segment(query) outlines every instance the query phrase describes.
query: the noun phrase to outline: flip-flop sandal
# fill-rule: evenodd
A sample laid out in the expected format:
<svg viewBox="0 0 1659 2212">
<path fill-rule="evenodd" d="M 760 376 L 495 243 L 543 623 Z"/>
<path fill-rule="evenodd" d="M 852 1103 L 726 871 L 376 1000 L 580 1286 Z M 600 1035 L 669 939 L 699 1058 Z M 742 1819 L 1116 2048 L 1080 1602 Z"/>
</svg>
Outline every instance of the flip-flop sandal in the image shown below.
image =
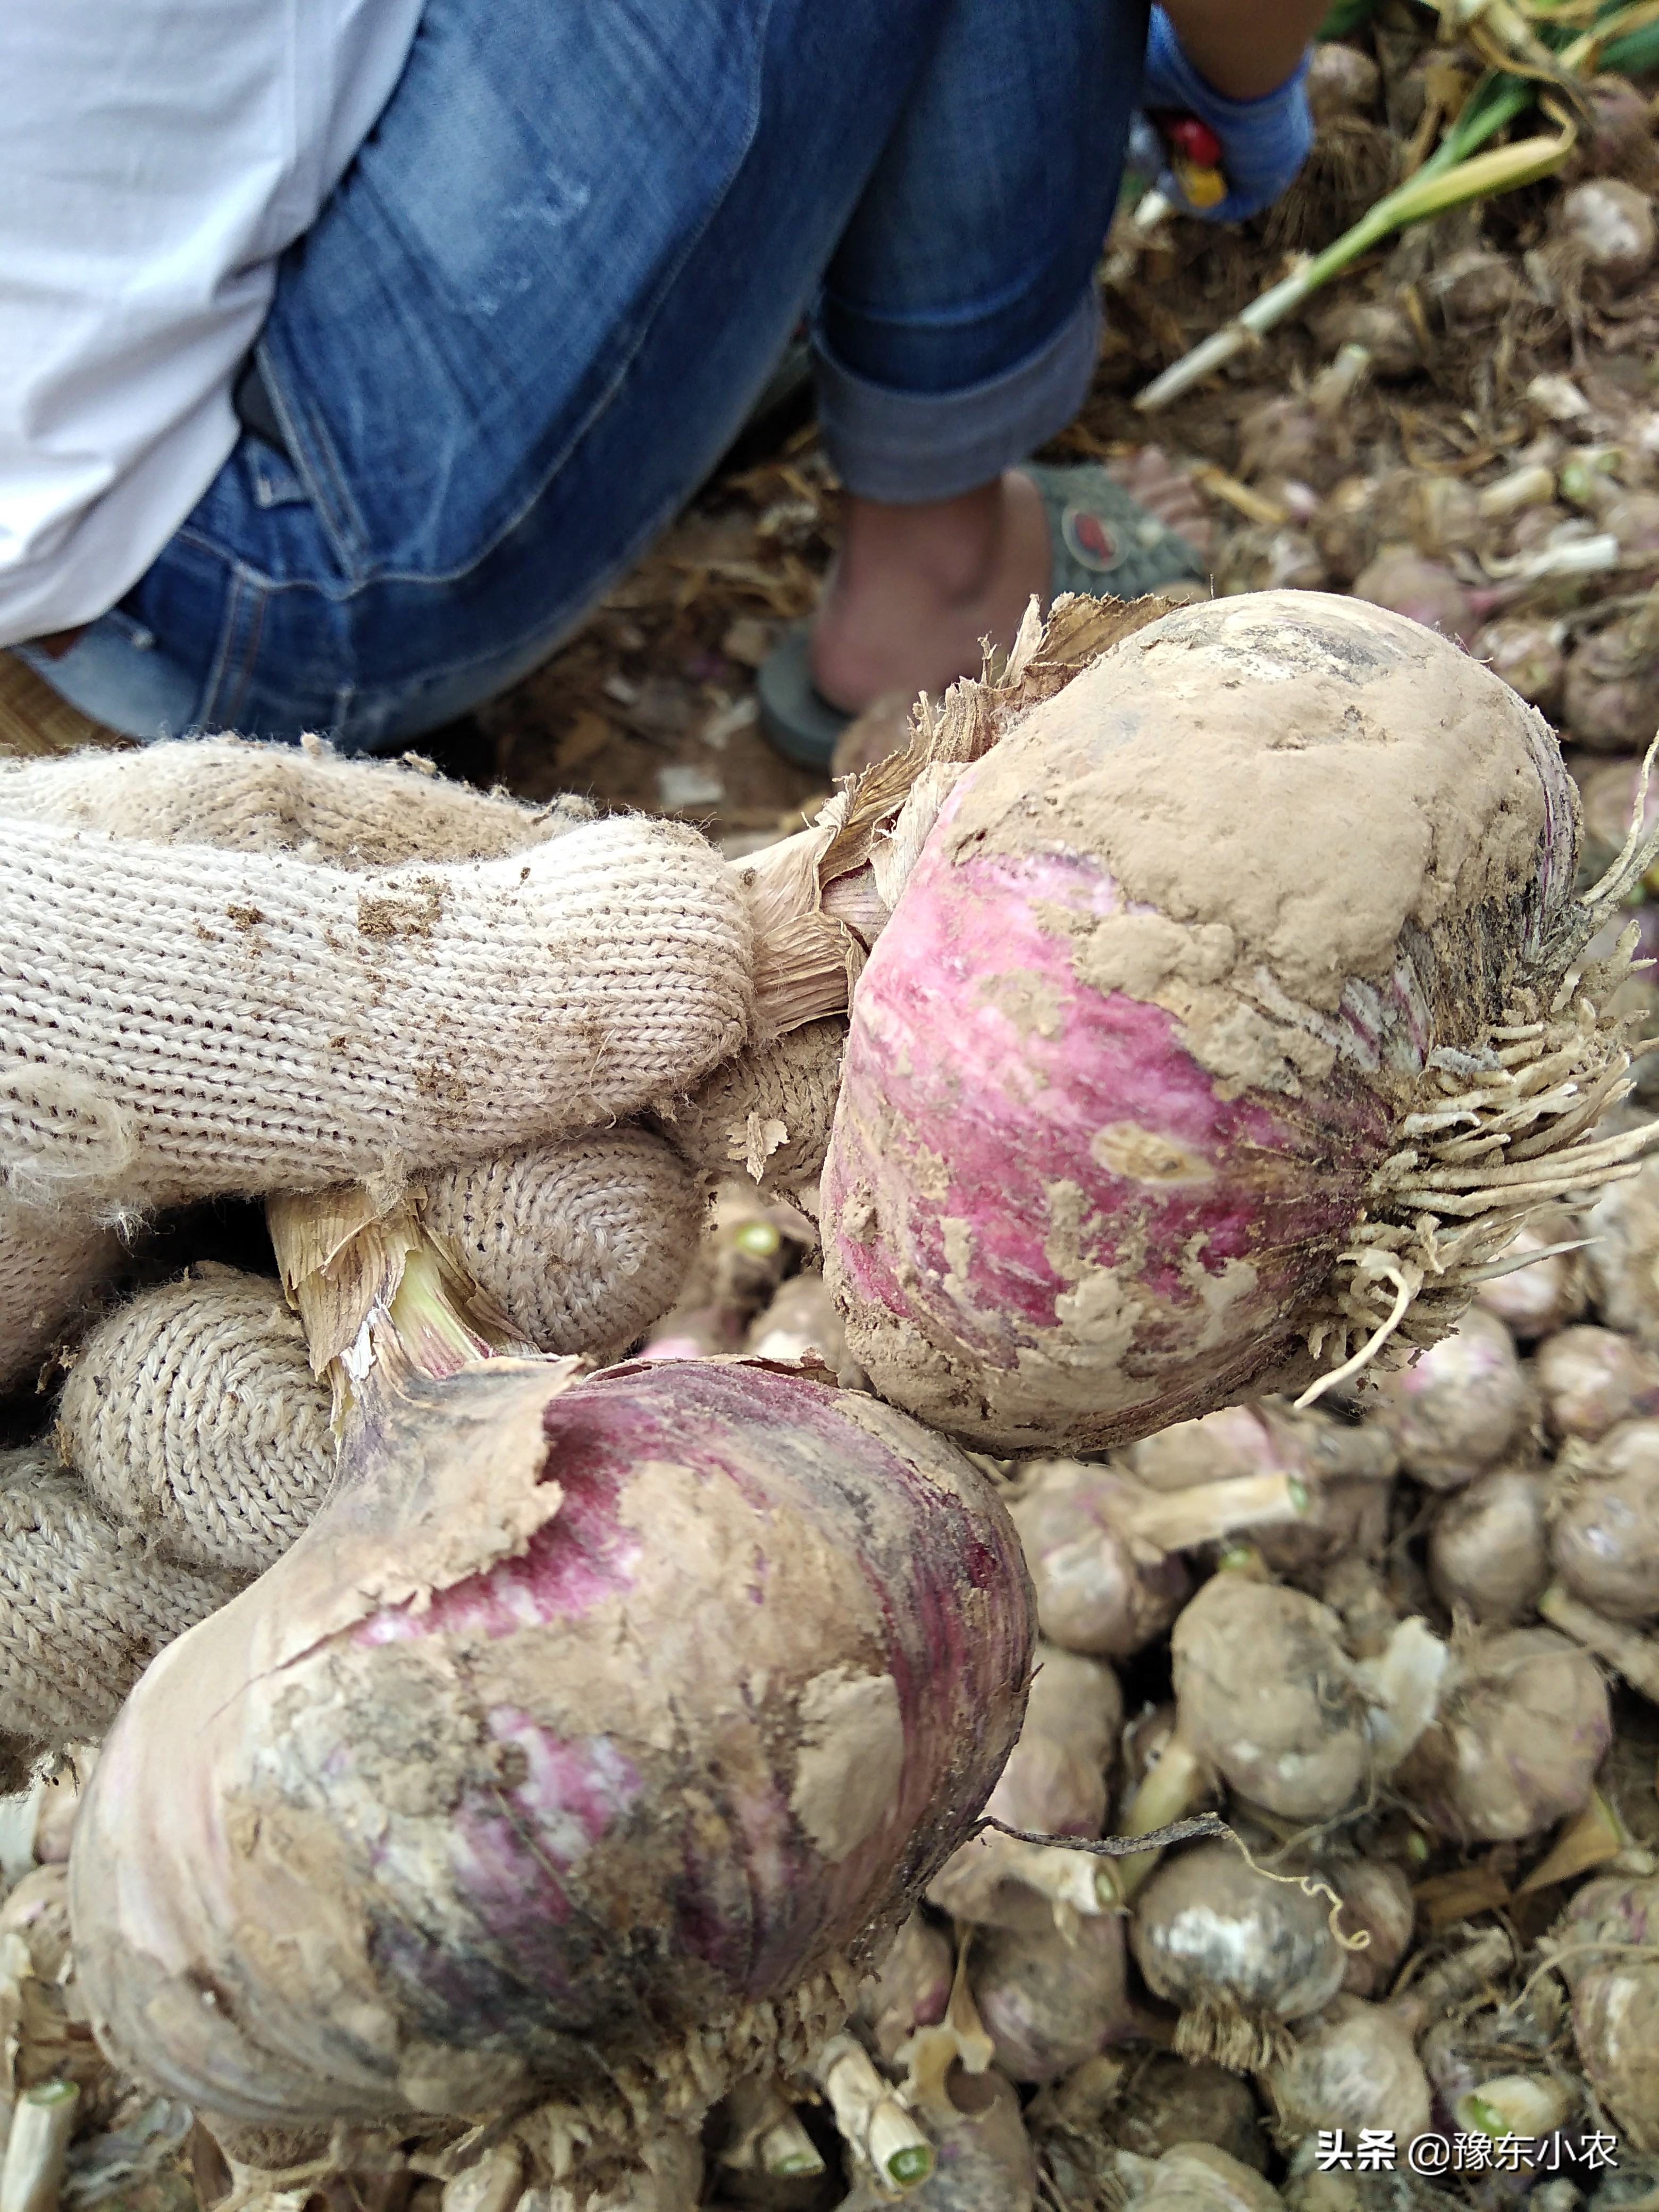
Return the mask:
<svg viewBox="0 0 1659 2212">
<path fill-rule="evenodd" d="M 1073 592 L 1132 599 L 1176 581 L 1202 581 L 1206 573 L 1202 559 L 1188 541 L 1140 505 L 1098 465 L 1032 465 L 1022 468 L 1039 489 L 1047 515 L 1053 563 L 1050 598 Z M 797 765 L 828 771 L 837 738 L 854 717 L 825 701 L 811 682 L 808 622 L 791 625 L 758 671 L 757 690 L 763 730 L 775 750 Z"/>
</svg>

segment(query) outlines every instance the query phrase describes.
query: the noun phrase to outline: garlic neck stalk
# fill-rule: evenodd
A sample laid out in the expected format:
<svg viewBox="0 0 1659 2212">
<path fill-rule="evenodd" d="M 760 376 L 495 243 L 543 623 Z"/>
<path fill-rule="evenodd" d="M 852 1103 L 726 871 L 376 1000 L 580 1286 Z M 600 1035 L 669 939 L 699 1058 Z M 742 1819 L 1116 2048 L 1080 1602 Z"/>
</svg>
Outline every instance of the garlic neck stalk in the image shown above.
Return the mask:
<svg viewBox="0 0 1659 2212">
<path fill-rule="evenodd" d="M 79 2106 L 79 2089 L 72 2081 L 55 2080 L 24 2091 L 15 2107 L 0 2173 L 0 2212 L 56 2212 L 70 2140 L 74 2130 Z"/>
<path fill-rule="evenodd" d="M 1150 1837 L 1179 1822 L 1212 1784 L 1213 1778 L 1207 1765 L 1183 1738 L 1178 1727 L 1141 1780 L 1122 1825 L 1128 1837 Z M 1161 1843 L 1117 1861 L 1112 1870 L 1121 1900 L 1127 1905 L 1157 1866 L 1163 1846 Z M 1220 1821 L 1215 1822 L 1216 1832 L 1224 1832 Z"/>
<path fill-rule="evenodd" d="M 732 2130 L 731 2139 L 720 2154 L 719 2164 L 732 2171 L 763 2174 L 779 2179 L 803 2179 L 823 2173 L 824 2163 L 776 2077 L 747 2077 L 735 2084 L 727 2099 L 727 2116 Z"/>
<path fill-rule="evenodd" d="M 811 824 L 738 864 L 756 939 L 754 1042 L 763 1043 L 793 1028 L 846 1011 L 853 988 L 963 769 L 991 749 L 1025 708 L 1045 699 L 1111 644 L 1157 618 L 1168 603 L 1149 594 L 1132 603 L 1074 598 L 1045 623 L 1034 595 L 1008 654 L 989 657 L 981 682 L 953 684 L 938 703 L 924 694 L 915 705 L 906 747 L 843 782 Z"/>
<path fill-rule="evenodd" d="M 1239 1529 L 1264 1525 L 1279 1525 L 1307 1517 L 1312 1503 L 1307 1485 L 1292 1474 L 1276 1472 L 1219 1480 L 1167 1493 L 1154 1493 L 1125 1516 L 1122 1533 L 1132 1540 L 1146 1542 L 1163 1553 L 1179 1551 L 1212 1542 Z"/>
<path fill-rule="evenodd" d="M 820 2052 L 815 2071 L 842 2136 L 856 2158 L 872 2166 L 886 2187 L 908 2191 L 927 2179 L 934 2165 L 934 2148 L 859 2043 L 848 2034 L 831 2037 Z"/>
<path fill-rule="evenodd" d="M 967 1971 L 973 1936 L 972 1929 L 963 1929 L 951 1990 L 944 2018 L 938 2025 L 920 2027 L 895 2053 L 896 2060 L 908 2068 L 904 2088 L 905 2100 L 939 2123 L 951 2124 L 957 2110 L 949 2094 L 948 2083 L 952 2069 L 959 2065 L 968 2075 L 983 2075 L 995 2057 L 994 2043 L 986 2029 L 973 1997 Z"/>
<path fill-rule="evenodd" d="M 394 1395 L 414 1376 L 441 1379 L 480 1360 L 500 1356 L 538 1357 L 483 1295 L 454 1251 L 429 1233 L 422 1221 L 417 1196 L 407 1191 L 382 1204 L 363 1186 L 337 1186 L 319 1193 L 276 1195 L 267 1202 L 267 1221 L 286 1294 L 305 1324 L 313 1371 L 331 1383 L 337 1435 L 387 1393 Z"/>
</svg>

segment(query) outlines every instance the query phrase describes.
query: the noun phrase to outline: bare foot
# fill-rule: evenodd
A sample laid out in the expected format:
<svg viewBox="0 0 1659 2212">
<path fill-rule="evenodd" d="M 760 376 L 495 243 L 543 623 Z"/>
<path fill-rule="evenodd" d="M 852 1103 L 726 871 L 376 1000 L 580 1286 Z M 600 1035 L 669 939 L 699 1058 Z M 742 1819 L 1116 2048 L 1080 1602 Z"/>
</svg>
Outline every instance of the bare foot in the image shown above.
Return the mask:
<svg viewBox="0 0 1659 2212">
<path fill-rule="evenodd" d="M 901 507 L 847 495 L 843 507 L 842 550 L 812 627 L 810 653 L 813 684 L 830 704 L 856 713 L 888 693 L 939 692 L 957 678 L 980 670 L 983 640 L 1008 647 L 1031 596 L 1046 597 L 1052 567 L 1046 515 L 1040 495 L 1030 479 L 1011 471 L 994 482 L 954 500 Z"/>
<path fill-rule="evenodd" d="M 911 702 L 920 691 L 940 692 L 957 678 L 979 672 L 985 638 L 1006 649 L 1032 596 L 1047 596 L 1052 565 L 1047 519 L 1037 489 L 1024 473 L 1014 471 L 956 500 L 899 507 L 847 495 L 843 507 L 842 549 L 812 626 L 809 659 L 815 687 L 830 704 L 856 714 L 892 693 Z M 1184 537 L 1203 560 L 1213 550 L 1213 525 L 1194 483 L 1158 447 L 1148 447 L 1108 465 L 1109 474 L 1162 522 Z"/>
<path fill-rule="evenodd" d="M 1175 465 L 1161 447 L 1148 445 L 1130 455 L 1104 464 L 1108 474 L 1161 522 L 1183 537 L 1202 559 L 1207 561 L 1213 550 L 1214 530 L 1208 511 L 1191 478 Z"/>
</svg>

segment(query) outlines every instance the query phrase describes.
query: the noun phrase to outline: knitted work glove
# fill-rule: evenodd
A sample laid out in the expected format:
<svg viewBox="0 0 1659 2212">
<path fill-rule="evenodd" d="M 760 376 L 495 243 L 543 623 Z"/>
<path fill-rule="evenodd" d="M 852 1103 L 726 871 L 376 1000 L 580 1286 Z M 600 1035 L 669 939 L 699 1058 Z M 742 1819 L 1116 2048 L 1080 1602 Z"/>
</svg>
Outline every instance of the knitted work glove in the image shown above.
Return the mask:
<svg viewBox="0 0 1659 2212">
<path fill-rule="evenodd" d="M 276 1563 L 313 1517 L 331 1483 L 336 1457 L 329 1389 L 313 1375 L 304 1329 L 276 1280 L 210 1264 L 140 1294 L 92 1328 L 72 1360 L 58 1410 L 58 1449 L 111 1520 L 143 1533 L 175 1560 L 256 1574 Z M 641 1129 L 626 1127 L 581 1135 L 434 1175 L 422 1188 L 421 1212 L 524 1340 L 549 1352 L 619 1353 L 672 1303 L 696 1249 L 702 1211 L 691 1171 L 665 1142 Z"/>
<path fill-rule="evenodd" d="M 396 1175 L 478 1148 L 482 1134 L 449 1105 L 448 1068 L 404 1060 L 400 1041 L 424 1026 L 418 988 L 389 1010 L 377 971 L 431 947 L 426 908 L 447 887 L 426 871 L 412 880 L 418 903 L 362 887 L 365 870 L 501 859 L 578 831 L 573 858 L 590 838 L 619 834 L 639 851 L 666 839 L 708 911 L 679 920 L 706 923 L 730 1001 L 742 994 L 731 955 L 755 893 L 749 868 L 728 872 L 685 832 L 647 824 L 590 824 L 575 800 L 535 810 L 401 766 L 338 759 L 314 740 L 298 750 L 227 738 L 0 765 L 0 860 L 33 828 L 82 834 L 33 848 L 46 893 L 19 943 L 32 973 L 12 975 L 0 950 L 0 1018 L 11 988 L 33 996 L 27 1019 L 0 1035 L 25 1051 L 0 1069 L 0 1176 L 44 1202 L 25 1236 L 0 1213 L 0 1388 L 38 1364 L 78 1302 L 119 1265 L 124 1248 L 93 1218 L 132 1215 L 209 1188 L 248 1189 L 360 1172 L 378 1151 Z M 674 1072 L 656 1087 L 676 1146 L 709 1177 L 742 1168 L 769 1194 L 810 1182 L 821 1163 L 834 1103 L 844 1020 L 809 1021 L 807 1028 L 752 1046 L 688 1091 L 684 1053 L 665 1055 Z M 687 1197 L 678 1167 L 636 1144 L 593 1219 L 617 1263 L 602 1279 L 543 1268 L 539 1290 L 498 1282 L 476 1252 L 471 1264 L 526 1337 L 553 1349 L 615 1350 L 672 1303 Z M 312 864 L 274 875 L 293 912 L 275 918 L 257 899 L 272 878 L 256 868 L 210 923 L 189 895 L 194 857 L 167 864 L 159 851 L 179 844 Z M 70 969 L 50 906 L 58 863 L 80 869 L 70 907 L 90 934 L 92 963 Z M 106 1063 L 139 1044 L 137 1099 L 84 1079 L 102 1044 Z M 368 1036 L 326 1021 L 343 951 Z M 308 889 L 325 896 L 319 957 L 272 958 L 270 927 L 314 947 L 319 918 L 303 912 Z M 613 1092 L 536 1103 L 566 1122 L 617 1108 Z M 767 969 L 769 988 L 795 957 L 791 887 Z M 342 1094 L 352 1098 L 357 1126 L 319 1147 L 316 1127 Z M 370 1064 L 332 1068 L 321 1082 L 295 1064 L 297 1041 L 316 1065 L 321 1050 Z M 829 1004 L 845 991 L 840 926 L 827 930 Z M 560 892 L 559 863 L 540 854 L 514 874 L 508 896 L 539 872 Z M 740 1008 L 728 1006 L 727 1033 L 697 1054 L 708 1064 L 738 1028 Z M 559 1173 L 585 1175 L 599 1203 L 592 1157 Z M 98 1031 L 116 999 L 125 1000 L 112 1035 Z M 351 899 L 358 942 L 336 924 Z M 228 864 L 207 864 L 213 899 Z M 149 985 L 149 1005 L 131 1003 L 132 982 Z M 423 1002 L 441 1001 L 441 977 Z"/>
<path fill-rule="evenodd" d="M 426 1227 L 449 1243 L 477 1284 L 523 1338 L 546 1352 L 617 1357 L 674 1303 L 696 1251 L 702 1216 L 692 1170 L 671 1145 L 643 1128 L 625 1127 L 552 1141 L 540 1147 L 464 1164 L 424 1179 L 420 1209 Z"/>
<path fill-rule="evenodd" d="M 108 833 L 148 844 L 205 843 L 224 851 L 289 854 L 357 872 L 420 860 L 453 861 L 498 858 L 545 843 L 592 817 L 586 803 L 567 797 L 532 808 L 499 793 L 486 795 L 410 766 L 342 758 L 314 738 L 295 749 L 225 737 L 112 753 L 96 750 L 45 760 L 0 761 L 0 817 Z M 52 1350 L 79 1304 L 119 1268 L 125 1250 L 113 1231 L 97 1225 L 78 1202 L 27 1212 L 0 1200 L 0 1390 L 26 1381 Z M 641 1188 L 616 1193 L 623 1216 L 630 1223 L 661 1206 L 665 1247 L 688 1202 L 677 1170 L 672 1196 L 654 1154 Z M 653 1298 L 663 1265 L 641 1255 L 635 1297 Z M 130 1211 L 121 1198 L 103 1194 L 112 1210 Z M 626 1227 L 619 1249 L 633 1250 Z M 626 1316 L 615 1327 L 628 1334 Z"/>
<path fill-rule="evenodd" d="M 142 1292 L 91 1330 L 75 1357 L 62 1395 L 58 1430 L 59 1452 L 110 1520 L 142 1533 L 173 1560 L 248 1575 L 271 1566 L 309 1523 L 332 1480 L 335 1459 L 329 1391 L 312 1373 L 304 1330 L 276 1280 L 206 1265 L 177 1281 Z"/>
<path fill-rule="evenodd" d="M 518 856 L 477 862 L 408 863 L 370 878 L 281 853 L 228 854 L 201 846 L 143 844 L 0 813 L 0 1164 L 16 1198 L 58 1198 L 86 1212 L 112 1202 L 163 1204 L 213 1193 L 305 1189 L 447 1165 L 622 1117 L 684 1091 L 746 1041 L 752 1006 L 750 916 L 738 877 L 696 832 L 672 823 L 621 817 L 585 823 Z"/>
<path fill-rule="evenodd" d="M 0 1391 L 27 1384 L 53 1349 L 77 1307 L 91 1298 L 122 1263 L 123 1248 L 115 1232 L 90 1220 L 14 1205 L 0 1192 Z"/>
<path fill-rule="evenodd" d="M 804 1025 L 766 1044 L 750 1047 L 717 1071 L 675 1112 L 670 1127 L 675 1140 L 709 1179 L 745 1176 L 763 1198 L 771 1198 L 814 1182 L 823 1165 L 838 1091 L 848 1026 L 844 1018 L 830 1018 Z"/>
<path fill-rule="evenodd" d="M 0 1455 L 0 1724 L 12 1738 L 52 1751 L 101 1736 L 154 1655 L 225 1602 L 244 1585 L 242 1577 L 195 1571 L 147 1556 L 143 1540 L 107 1522 L 79 1481 L 53 1467 L 49 1451 L 34 1449 Z"/>
<path fill-rule="evenodd" d="M 222 738 L 159 743 L 132 751 L 87 750 L 46 758 L 0 761 L 0 816 L 99 831 L 143 842 L 205 844 L 227 852 L 285 852 L 354 870 L 395 866 L 410 860 L 454 861 L 499 858 L 545 842 L 592 817 L 591 806 L 573 798 L 532 808 L 499 793 L 486 794 L 402 763 L 342 757 L 313 738 L 295 747 Z"/>
<path fill-rule="evenodd" d="M 1190 206 L 1172 175 L 1160 179 L 1160 189 L 1181 208 L 1209 222 L 1237 222 L 1259 211 L 1277 198 L 1299 172 L 1312 145 L 1312 124 L 1305 90 L 1308 56 L 1281 86 L 1254 100 L 1230 100 L 1212 88 L 1188 60 L 1162 6 L 1152 7 L 1141 97 L 1146 111 L 1192 114 L 1212 129 L 1221 147 L 1221 166 L 1230 188 L 1225 198 L 1205 210 Z"/>
</svg>

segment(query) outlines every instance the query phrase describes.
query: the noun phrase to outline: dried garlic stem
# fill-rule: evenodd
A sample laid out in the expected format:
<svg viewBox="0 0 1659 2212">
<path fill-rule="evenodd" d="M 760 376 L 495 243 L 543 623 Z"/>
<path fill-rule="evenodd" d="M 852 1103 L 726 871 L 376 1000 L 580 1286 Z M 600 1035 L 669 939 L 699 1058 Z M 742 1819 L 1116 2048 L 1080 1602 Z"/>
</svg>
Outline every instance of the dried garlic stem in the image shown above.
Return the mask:
<svg viewBox="0 0 1659 2212">
<path fill-rule="evenodd" d="M 1600 1790 L 1595 1790 L 1582 1812 L 1565 1824 L 1549 1850 L 1516 1887 L 1514 1894 L 1522 1896 L 1575 1878 L 1615 1858 L 1632 1845 L 1632 1839 L 1613 1807 Z"/>
<path fill-rule="evenodd" d="M 750 2076 L 734 2085 L 727 2098 L 727 2116 L 732 2130 L 732 2140 L 720 2155 L 719 2164 L 732 2171 L 760 2172 L 779 2179 L 807 2178 L 824 2172 L 823 2161 L 776 2077 Z"/>
<path fill-rule="evenodd" d="M 1157 1496 L 1147 1506 L 1137 1506 L 1126 1520 L 1124 1532 L 1133 1539 L 1146 1540 L 1163 1552 L 1178 1551 L 1213 1541 L 1234 1531 L 1254 1526 L 1283 1523 L 1308 1516 L 1311 1503 L 1307 1486 L 1293 1474 L 1280 1472 L 1224 1479 Z"/>
<path fill-rule="evenodd" d="M 1152 596 L 1129 603 L 1062 594 L 1044 623 L 1033 598 L 1012 650 L 999 672 L 988 659 L 981 681 L 952 685 L 936 709 L 924 696 L 913 711 L 908 746 L 844 783 L 809 827 L 745 860 L 739 867 L 756 936 L 754 1041 L 764 1043 L 787 1030 L 846 1010 L 853 986 L 958 772 L 988 750 L 1019 715 L 1052 694 L 1111 645 L 1170 611 L 1168 602 Z"/>
<path fill-rule="evenodd" d="M 1120 1901 L 1116 1881 L 1110 1863 L 1056 1845 L 1037 1844 L 1011 1838 L 1006 1848 L 1006 1875 L 1054 1904 L 1089 1917 L 1115 1910 Z"/>
<path fill-rule="evenodd" d="M 71 2081 L 56 2081 L 24 2091 L 15 2109 L 0 2173 L 0 2212 L 56 2212 L 69 2142 L 74 2129 L 79 2100 L 79 2087 Z"/>
<path fill-rule="evenodd" d="M 757 2162 L 761 2171 L 776 2178 L 806 2178 L 823 2172 L 823 2160 L 798 2117 L 792 2111 L 764 2133 L 757 2147 Z"/>
<path fill-rule="evenodd" d="M 973 1939 L 971 1929 L 962 1932 L 952 1986 L 945 2016 L 939 2025 L 919 2028 L 895 2053 L 896 2060 L 908 2068 L 904 2093 L 907 2101 L 946 2125 L 955 2121 L 957 2112 L 946 2086 L 952 2069 L 959 2065 L 968 2075 L 981 2075 L 992 2065 L 996 2049 L 976 2007 L 968 1978 L 968 1961 Z"/>
<path fill-rule="evenodd" d="M 1571 2107 L 1571 2098 L 1565 2084 L 1551 2076 L 1534 2074 L 1505 2075 L 1486 2080 L 1456 2100 L 1453 2112 L 1459 2130 L 1483 2134 L 1494 2140 L 1522 2136 L 1529 2142 L 1540 2142 L 1565 2124 Z"/>
<path fill-rule="evenodd" d="M 1397 1625 L 1382 1652 L 1355 1664 L 1354 1675 L 1368 1702 L 1367 1730 L 1372 1750 L 1372 1772 L 1378 1780 L 1388 1777 L 1401 1765 L 1435 1717 L 1452 1657 L 1450 1647 L 1430 1632 L 1423 1620 L 1413 1615 Z"/>
<path fill-rule="evenodd" d="M 862 2045 L 843 2033 L 830 2039 L 820 2055 L 815 2070 L 842 2135 L 857 2157 L 867 2162 L 887 2184 L 905 2191 L 916 2186 L 932 2173 L 934 2160 L 933 2146 L 876 2069 Z"/>
<path fill-rule="evenodd" d="M 1127 1836 L 1149 1835 L 1181 1820 L 1204 1791 L 1210 1779 L 1208 1766 L 1176 1731 L 1169 1741 L 1141 1782 L 1122 1825 Z M 1115 1860 L 1111 1868 L 1120 1899 L 1127 1905 L 1154 1869 L 1161 1852 L 1153 1849 Z"/>
<path fill-rule="evenodd" d="M 441 1377 L 481 1358 L 506 1354 L 535 1358 L 536 1348 L 515 1339 L 509 1322 L 486 1301 L 455 1255 L 425 1229 L 410 1195 L 380 1203 L 363 1186 L 339 1186 L 314 1194 L 276 1195 L 267 1201 L 267 1221 L 286 1294 L 305 1324 L 313 1371 L 331 1384 L 337 1433 L 353 1407 L 376 1389 L 394 1388 L 413 1372 Z"/>
</svg>

